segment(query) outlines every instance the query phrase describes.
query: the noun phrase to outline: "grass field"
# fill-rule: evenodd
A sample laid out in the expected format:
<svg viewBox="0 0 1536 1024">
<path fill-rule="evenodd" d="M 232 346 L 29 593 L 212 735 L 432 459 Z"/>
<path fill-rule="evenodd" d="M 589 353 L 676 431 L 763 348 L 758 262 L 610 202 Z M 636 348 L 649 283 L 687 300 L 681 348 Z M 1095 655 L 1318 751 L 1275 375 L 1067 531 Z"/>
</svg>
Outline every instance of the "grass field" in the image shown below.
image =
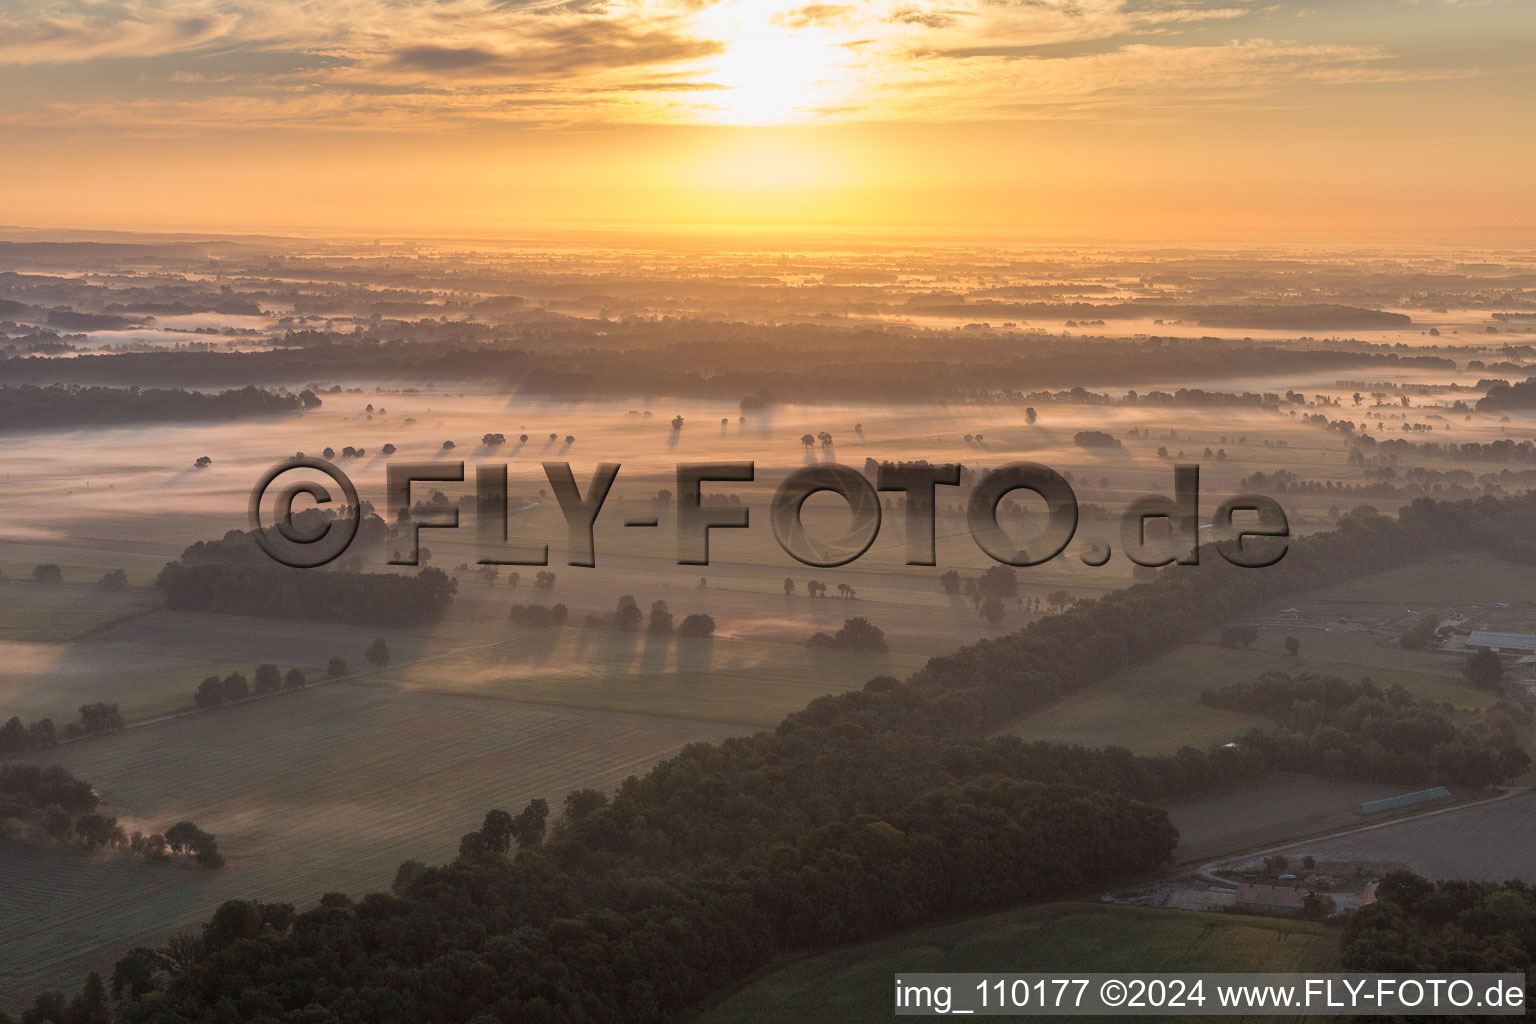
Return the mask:
<svg viewBox="0 0 1536 1024">
<path fill-rule="evenodd" d="M 413 857 L 436 863 L 453 857 L 460 835 L 477 827 L 485 811 L 496 805 L 516 811 L 532 797 L 543 796 L 556 808 L 569 790 L 589 786 L 605 788 L 646 769 L 688 742 L 739 733 L 739 727 L 629 714 L 584 711 L 339 684 L 121 732 L 108 738 L 59 747 L 37 760 L 61 764 L 92 783 L 127 830 L 158 831 L 186 817 L 217 835 L 229 865 L 215 872 L 0 845 L 0 994 L 29 992 L 47 983 L 77 983 L 84 969 L 106 965 L 126 948 L 158 939 L 209 914 L 221 901 L 237 896 L 308 904 L 325 891 L 363 892 L 388 886 L 400 861 Z"/>
<path fill-rule="evenodd" d="M 93 586 L 36 584 L 30 581 L 9 580 L 0 583 L 0 643 L 61 644 L 153 609 L 161 603 L 158 595 L 143 589 L 106 591 Z"/>
<path fill-rule="evenodd" d="M 892 1016 L 892 979 L 898 972 L 1203 971 L 1338 971 L 1338 931 L 1319 924 L 1287 920 L 1086 903 L 1058 903 L 978 917 L 798 960 L 763 976 L 701 1015 L 696 1024 L 807 1024 L 882 1021 Z"/>
<path fill-rule="evenodd" d="M 1444 557 L 1404 566 L 1316 592 L 1311 597 L 1324 601 L 1377 603 L 1390 602 L 1434 608 L 1455 604 L 1489 604 L 1507 602 L 1529 605 L 1536 604 L 1536 567 L 1508 564 L 1486 556 L 1459 555 Z"/>
</svg>

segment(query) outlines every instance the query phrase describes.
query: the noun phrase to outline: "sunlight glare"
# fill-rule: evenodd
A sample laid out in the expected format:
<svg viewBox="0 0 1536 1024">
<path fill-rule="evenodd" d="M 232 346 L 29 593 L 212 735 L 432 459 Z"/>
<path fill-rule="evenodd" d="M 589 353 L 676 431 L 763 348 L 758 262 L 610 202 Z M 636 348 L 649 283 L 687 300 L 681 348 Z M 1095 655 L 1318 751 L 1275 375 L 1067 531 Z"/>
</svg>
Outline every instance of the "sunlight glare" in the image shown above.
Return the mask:
<svg viewBox="0 0 1536 1024">
<path fill-rule="evenodd" d="M 724 91 L 711 98 L 714 120 L 721 124 L 748 125 L 783 123 L 805 118 L 847 97 L 854 59 L 844 40 L 824 23 L 795 17 L 803 5 L 776 0 L 726 0 L 707 9 L 699 18 L 700 26 L 710 37 L 724 41 L 726 50 L 708 64 L 707 73 L 712 81 L 724 87 Z"/>
</svg>

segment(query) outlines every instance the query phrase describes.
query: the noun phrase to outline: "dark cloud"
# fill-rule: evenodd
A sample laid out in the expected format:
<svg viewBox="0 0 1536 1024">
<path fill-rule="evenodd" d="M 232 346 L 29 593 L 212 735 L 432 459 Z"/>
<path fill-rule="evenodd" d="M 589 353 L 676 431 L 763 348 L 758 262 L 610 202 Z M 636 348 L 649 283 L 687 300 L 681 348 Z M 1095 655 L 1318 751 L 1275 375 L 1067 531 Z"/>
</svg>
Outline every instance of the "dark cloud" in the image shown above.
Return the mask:
<svg viewBox="0 0 1536 1024">
<path fill-rule="evenodd" d="M 631 67 L 668 63 L 707 56 L 720 52 L 721 43 L 676 35 L 661 31 L 635 32 L 609 22 L 595 21 L 542 29 L 532 37 L 536 45 L 514 52 L 499 52 L 480 47 L 413 46 L 395 52 L 388 65 L 401 69 L 442 74 L 462 73 L 477 76 L 547 76 L 582 70 Z"/>
<path fill-rule="evenodd" d="M 557 49 L 545 55 L 551 62 L 554 69 L 602 67 L 623 67 L 672 62 L 708 56 L 722 52 L 721 42 L 676 35 L 658 30 L 636 32 L 606 20 L 547 29 L 539 34 L 542 41 Z"/>
<path fill-rule="evenodd" d="M 499 62 L 504 58 L 487 50 L 476 48 L 454 48 L 434 46 L 417 46 L 398 51 L 390 62 L 395 66 L 417 70 L 440 72 L 469 69 Z"/>
</svg>

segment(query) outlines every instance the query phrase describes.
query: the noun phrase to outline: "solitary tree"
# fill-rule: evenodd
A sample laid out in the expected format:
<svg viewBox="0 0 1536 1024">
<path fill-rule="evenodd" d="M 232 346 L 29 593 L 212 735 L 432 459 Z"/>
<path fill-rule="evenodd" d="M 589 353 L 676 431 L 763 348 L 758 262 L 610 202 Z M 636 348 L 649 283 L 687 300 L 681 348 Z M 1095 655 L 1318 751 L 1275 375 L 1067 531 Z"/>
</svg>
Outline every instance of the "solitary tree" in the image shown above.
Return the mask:
<svg viewBox="0 0 1536 1024">
<path fill-rule="evenodd" d="M 1018 596 L 1017 571 L 1010 566 L 998 564 L 986 569 L 977 580 L 977 590 L 984 598 L 989 597 L 1004 598 Z"/>
<path fill-rule="evenodd" d="M 1502 661 L 1497 654 L 1487 650 L 1479 650 L 1469 657 L 1463 666 L 1463 675 L 1475 688 L 1494 691 L 1499 690 L 1503 680 L 1504 672 Z"/>
<path fill-rule="evenodd" d="M 366 659 L 376 668 L 381 669 L 387 666 L 390 660 L 390 653 L 384 638 L 375 638 L 368 646 L 365 652 Z"/>
<path fill-rule="evenodd" d="M 1439 616 L 1434 613 L 1426 613 L 1400 637 L 1400 645 L 1406 648 L 1417 650 L 1426 648 L 1433 640 L 1439 627 Z"/>
<path fill-rule="evenodd" d="M 1296 636 L 1286 636 L 1284 644 L 1287 654 L 1293 657 L 1298 656 L 1301 645 L 1301 641 Z"/>
<path fill-rule="evenodd" d="M 334 679 L 339 678 L 346 675 L 348 670 L 347 662 L 341 656 L 337 655 L 330 658 L 327 665 L 327 676 Z"/>
</svg>

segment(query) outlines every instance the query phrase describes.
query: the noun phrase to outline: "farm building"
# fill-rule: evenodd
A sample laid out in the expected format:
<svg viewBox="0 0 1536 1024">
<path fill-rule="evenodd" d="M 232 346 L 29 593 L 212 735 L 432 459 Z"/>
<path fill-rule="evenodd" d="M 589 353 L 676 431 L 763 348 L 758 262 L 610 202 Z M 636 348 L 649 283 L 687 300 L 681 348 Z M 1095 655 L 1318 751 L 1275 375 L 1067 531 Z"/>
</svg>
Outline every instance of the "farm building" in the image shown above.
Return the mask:
<svg viewBox="0 0 1536 1024">
<path fill-rule="evenodd" d="M 1501 653 L 1536 654 L 1536 635 L 1475 630 L 1470 633 L 1465 643 L 1465 647 Z"/>
<path fill-rule="evenodd" d="M 1301 887 L 1251 883 L 1245 883 L 1238 886 L 1234 908 L 1245 912 L 1301 917 L 1305 909 L 1308 891 Z"/>
</svg>

